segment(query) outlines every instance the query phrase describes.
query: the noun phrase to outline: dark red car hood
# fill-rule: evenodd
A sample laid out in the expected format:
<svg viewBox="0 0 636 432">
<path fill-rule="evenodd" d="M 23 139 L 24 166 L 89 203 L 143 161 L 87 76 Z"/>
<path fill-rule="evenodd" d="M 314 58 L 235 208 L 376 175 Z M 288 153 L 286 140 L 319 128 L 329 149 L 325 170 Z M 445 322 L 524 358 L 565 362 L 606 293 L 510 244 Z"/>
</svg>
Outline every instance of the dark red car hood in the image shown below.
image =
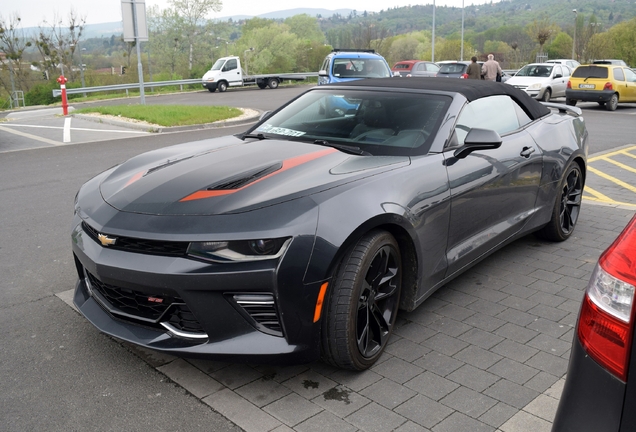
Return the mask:
<svg viewBox="0 0 636 432">
<path fill-rule="evenodd" d="M 139 155 L 117 167 L 105 177 L 100 186 L 102 197 L 108 203 L 120 211 L 159 215 L 207 215 L 243 212 L 312 194 L 346 183 L 410 164 L 409 157 L 360 156 L 347 154 L 333 148 L 293 141 L 264 140 L 260 141 L 244 141 L 232 136 L 170 147 Z"/>
</svg>

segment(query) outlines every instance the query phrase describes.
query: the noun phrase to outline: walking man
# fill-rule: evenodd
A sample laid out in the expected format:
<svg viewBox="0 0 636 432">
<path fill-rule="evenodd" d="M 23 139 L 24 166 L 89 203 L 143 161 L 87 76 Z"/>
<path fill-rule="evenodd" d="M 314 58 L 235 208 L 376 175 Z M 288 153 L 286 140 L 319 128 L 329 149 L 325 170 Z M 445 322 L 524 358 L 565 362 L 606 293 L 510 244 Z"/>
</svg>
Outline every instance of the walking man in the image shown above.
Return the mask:
<svg viewBox="0 0 636 432">
<path fill-rule="evenodd" d="M 493 81 L 497 81 L 497 75 L 502 76 L 502 70 L 498 62 L 494 60 L 494 55 L 489 53 L 487 60 L 482 67 L 482 71 L 485 80 Z"/>
<path fill-rule="evenodd" d="M 473 56 L 471 59 L 471 62 L 468 67 L 466 72 L 468 76 L 468 79 L 475 79 L 480 80 L 481 78 L 481 69 L 478 63 L 477 62 L 477 57 Z"/>
</svg>

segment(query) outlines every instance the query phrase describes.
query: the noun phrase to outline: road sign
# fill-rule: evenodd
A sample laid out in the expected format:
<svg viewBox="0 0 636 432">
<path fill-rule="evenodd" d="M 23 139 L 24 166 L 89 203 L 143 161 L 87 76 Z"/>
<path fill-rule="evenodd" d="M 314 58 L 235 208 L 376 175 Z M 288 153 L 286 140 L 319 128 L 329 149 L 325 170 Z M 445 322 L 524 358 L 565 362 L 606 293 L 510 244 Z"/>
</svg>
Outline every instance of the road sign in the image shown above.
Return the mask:
<svg viewBox="0 0 636 432">
<path fill-rule="evenodd" d="M 132 42 L 136 40 L 139 42 L 144 41 L 148 41 L 148 33 L 146 15 L 145 0 L 121 0 L 122 10 L 124 41 L 128 42 Z M 137 30 L 135 33 L 135 17 L 137 22 Z"/>
</svg>

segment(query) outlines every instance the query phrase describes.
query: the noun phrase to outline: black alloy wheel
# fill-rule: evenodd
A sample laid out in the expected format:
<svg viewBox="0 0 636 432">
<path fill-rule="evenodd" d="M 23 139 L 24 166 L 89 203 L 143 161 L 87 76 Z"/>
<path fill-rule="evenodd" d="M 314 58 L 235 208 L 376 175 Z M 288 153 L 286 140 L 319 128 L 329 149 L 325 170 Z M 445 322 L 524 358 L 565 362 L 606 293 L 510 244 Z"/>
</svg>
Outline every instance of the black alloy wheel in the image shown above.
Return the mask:
<svg viewBox="0 0 636 432">
<path fill-rule="evenodd" d="M 397 242 L 389 233 L 382 231 L 373 231 L 361 239 L 350 249 L 342 260 L 330 287 L 330 295 L 323 321 L 322 342 L 322 354 L 325 361 L 342 368 L 357 370 L 367 369 L 377 361 L 387 344 L 393 329 L 398 310 L 401 285 L 401 256 Z"/>
<path fill-rule="evenodd" d="M 579 215 L 582 201 L 583 185 L 583 177 L 579 166 L 576 162 L 572 162 L 566 170 L 560 186 L 559 193 L 550 222 L 538 232 L 540 236 L 548 240 L 555 241 L 564 241 L 571 235 L 575 228 Z"/>
</svg>

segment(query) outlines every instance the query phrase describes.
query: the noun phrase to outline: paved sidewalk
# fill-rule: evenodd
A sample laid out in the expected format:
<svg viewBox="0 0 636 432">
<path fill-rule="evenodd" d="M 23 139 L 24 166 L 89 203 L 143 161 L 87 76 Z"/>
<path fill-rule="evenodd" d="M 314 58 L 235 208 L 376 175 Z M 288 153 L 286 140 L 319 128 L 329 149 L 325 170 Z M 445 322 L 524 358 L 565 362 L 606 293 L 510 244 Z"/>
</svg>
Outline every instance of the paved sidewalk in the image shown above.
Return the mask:
<svg viewBox="0 0 636 432">
<path fill-rule="evenodd" d="M 339 370 L 320 362 L 292 367 L 276 367 L 178 359 L 130 347 L 133 351 L 208 405 L 248 432 L 267 431 L 396 431 L 477 432 L 481 431 L 534 432 L 549 431 L 563 384 L 580 300 L 597 258 L 622 229 L 633 214 L 633 210 L 613 206 L 585 203 L 574 237 L 563 243 L 547 243 L 530 235 L 504 248 L 440 290 L 412 313 L 400 313 L 392 341 L 380 361 L 370 370 L 360 373 Z M 61 296 L 70 301 L 71 294 L 69 290 Z"/>
</svg>

